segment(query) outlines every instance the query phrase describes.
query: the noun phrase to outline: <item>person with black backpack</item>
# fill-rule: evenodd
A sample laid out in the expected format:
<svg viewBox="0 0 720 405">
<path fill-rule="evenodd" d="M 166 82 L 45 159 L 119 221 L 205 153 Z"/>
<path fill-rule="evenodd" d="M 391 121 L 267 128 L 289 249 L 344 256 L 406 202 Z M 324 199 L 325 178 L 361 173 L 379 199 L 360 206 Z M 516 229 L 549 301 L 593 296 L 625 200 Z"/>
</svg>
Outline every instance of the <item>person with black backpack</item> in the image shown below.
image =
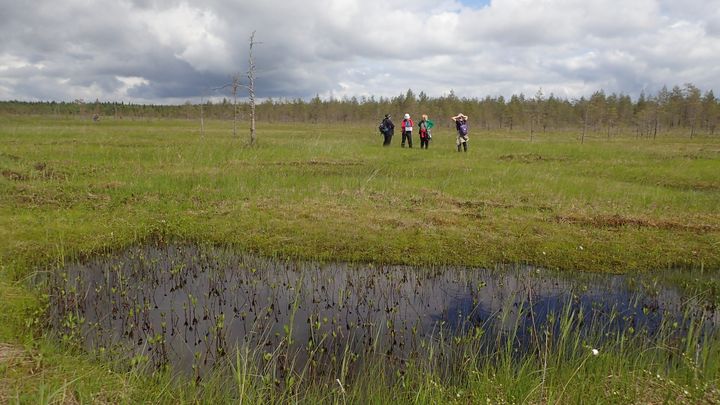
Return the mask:
<svg viewBox="0 0 720 405">
<path fill-rule="evenodd" d="M 383 146 L 389 146 L 391 142 L 392 137 L 394 134 L 394 125 L 391 119 L 390 114 L 385 114 L 384 118 L 379 126 L 379 132 L 383 135 L 384 139 Z"/>
<path fill-rule="evenodd" d="M 465 152 L 467 152 L 468 132 L 468 125 L 467 123 L 468 117 L 461 113 L 451 118 L 455 121 L 457 133 L 457 138 L 456 142 L 457 146 L 457 151 L 460 152 L 461 150 L 461 145 Z"/>
</svg>

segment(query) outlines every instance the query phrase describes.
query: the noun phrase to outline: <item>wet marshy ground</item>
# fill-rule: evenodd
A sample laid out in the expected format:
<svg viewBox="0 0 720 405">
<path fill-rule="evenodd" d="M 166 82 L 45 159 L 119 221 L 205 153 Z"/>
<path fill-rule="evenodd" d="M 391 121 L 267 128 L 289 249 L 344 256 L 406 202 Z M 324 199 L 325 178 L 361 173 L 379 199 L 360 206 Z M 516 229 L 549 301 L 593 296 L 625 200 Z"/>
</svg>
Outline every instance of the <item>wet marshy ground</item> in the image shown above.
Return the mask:
<svg viewBox="0 0 720 405">
<path fill-rule="evenodd" d="M 261 258 L 223 248 L 172 244 L 134 247 L 124 252 L 74 264 L 55 272 L 50 282 L 49 320 L 62 338 L 92 351 L 120 353 L 124 357 L 156 367 L 166 367 L 200 376 L 223 358 L 233 358 L 237 347 L 253 353 L 259 361 L 271 362 L 282 372 L 310 367 L 319 372 L 346 372 L 370 353 L 401 364 L 416 356 L 439 355 L 450 365 L 453 356 L 473 350 L 489 352 L 508 344 L 519 352 L 547 346 L 546 342 L 570 332 L 585 344 L 595 347 L 620 335 L 641 336 L 646 339 L 681 339 L 695 320 L 700 320 L 703 329 L 714 330 L 720 321 L 716 307 L 677 288 L 641 278 L 585 274 L 577 276 L 525 267 L 490 270 L 442 267 L 426 268 L 348 264 L 317 264 Z"/>
</svg>

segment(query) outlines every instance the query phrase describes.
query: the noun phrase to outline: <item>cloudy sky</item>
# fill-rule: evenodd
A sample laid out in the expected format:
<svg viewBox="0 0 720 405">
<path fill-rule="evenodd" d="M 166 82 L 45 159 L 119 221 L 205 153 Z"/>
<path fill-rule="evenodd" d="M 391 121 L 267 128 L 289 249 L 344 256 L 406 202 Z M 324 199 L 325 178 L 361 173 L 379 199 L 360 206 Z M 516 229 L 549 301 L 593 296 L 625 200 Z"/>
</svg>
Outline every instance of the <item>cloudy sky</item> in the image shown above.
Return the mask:
<svg viewBox="0 0 720 405">
<path fill-rule="evenodd" d="M 720 95 L 720 0 L 232 0 L 208 0 L 201 2 L 170 0 L 38 0 L 26 1 L 0 0 L 0 100 L 89 100 L 176 103 L 218 93 L 208 89 L 227 83 L 233 72 L 246 72 L 249 34 L 256 30 L 258 75 L 257 92 L 261 97 L 292 98 L 399 95 L 409 88 L 439 97 L 453 89 L 458 96 L 480 97 L 542 92 L 572 99 L 600 89 L 637 96 L 642 90 L 652 94 L 663 85 L 682 85 L 689 82 Z"/>
</svg>

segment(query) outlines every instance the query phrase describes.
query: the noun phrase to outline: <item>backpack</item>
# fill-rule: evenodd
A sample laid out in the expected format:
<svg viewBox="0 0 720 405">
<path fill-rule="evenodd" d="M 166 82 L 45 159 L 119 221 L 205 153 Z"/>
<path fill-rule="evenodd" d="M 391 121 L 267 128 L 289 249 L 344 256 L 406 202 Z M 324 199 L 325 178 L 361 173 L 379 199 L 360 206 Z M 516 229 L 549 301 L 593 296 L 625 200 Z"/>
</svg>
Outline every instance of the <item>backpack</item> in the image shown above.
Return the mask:
<svg viewBox="0 0 720 405">
<path fill-rule="evenodd" d="M 385 135 L 388 131 L 388 126 L 387 128 L 386 124 L 384 119 L 380 124 L 378 128 L 381 135 Z"/>
<path fill-rule="evenodd" d="M 459 128 L 458 129 L 461 136 L 467 136 L 468 132 L 468 126 L 466 121 L 463 121 L 459 126 Z"/>
<path fill-rule="evenodd" d="M 429 133 L 428 128 L 427 121 L 420 121 L 419 125 L 419 132 L 421 136 L 426 135 Z"/>
</svg>

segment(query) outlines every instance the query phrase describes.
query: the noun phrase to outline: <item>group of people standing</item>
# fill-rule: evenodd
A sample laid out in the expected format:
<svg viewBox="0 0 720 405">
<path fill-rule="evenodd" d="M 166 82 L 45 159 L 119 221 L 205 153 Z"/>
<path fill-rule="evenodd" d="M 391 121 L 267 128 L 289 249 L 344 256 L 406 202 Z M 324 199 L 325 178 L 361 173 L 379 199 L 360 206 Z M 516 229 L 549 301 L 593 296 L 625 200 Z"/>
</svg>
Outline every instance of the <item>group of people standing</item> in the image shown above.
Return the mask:
<svg viewBox="0 0 720 405">
<path fill-rule="evenodd" d="M 468 131 L 467 116 L 461 113 L 451 118 L 456 124 L 457 137 L 456 144 L 458 153 L 463 150 L 467 153 Z M 417 125 L 421 144 L 421 148 L 427 149 L 432 138 L 431 129 L 434 125 L 433 121 L 429 120 L 427 115 L 423 113 L 421 121 Z M 412 134 L 415 127 L 410 115 L 405 113 L 401 125 L 402 136 L 401 147 L 405 147 L 406 140 L 410 149 L 412 147 Z M 390 114 L 386 114 L 379 127 L 379 129 L 384 138 L 383 146 L 390 146 L 395 127 Z"/>
</svg>

